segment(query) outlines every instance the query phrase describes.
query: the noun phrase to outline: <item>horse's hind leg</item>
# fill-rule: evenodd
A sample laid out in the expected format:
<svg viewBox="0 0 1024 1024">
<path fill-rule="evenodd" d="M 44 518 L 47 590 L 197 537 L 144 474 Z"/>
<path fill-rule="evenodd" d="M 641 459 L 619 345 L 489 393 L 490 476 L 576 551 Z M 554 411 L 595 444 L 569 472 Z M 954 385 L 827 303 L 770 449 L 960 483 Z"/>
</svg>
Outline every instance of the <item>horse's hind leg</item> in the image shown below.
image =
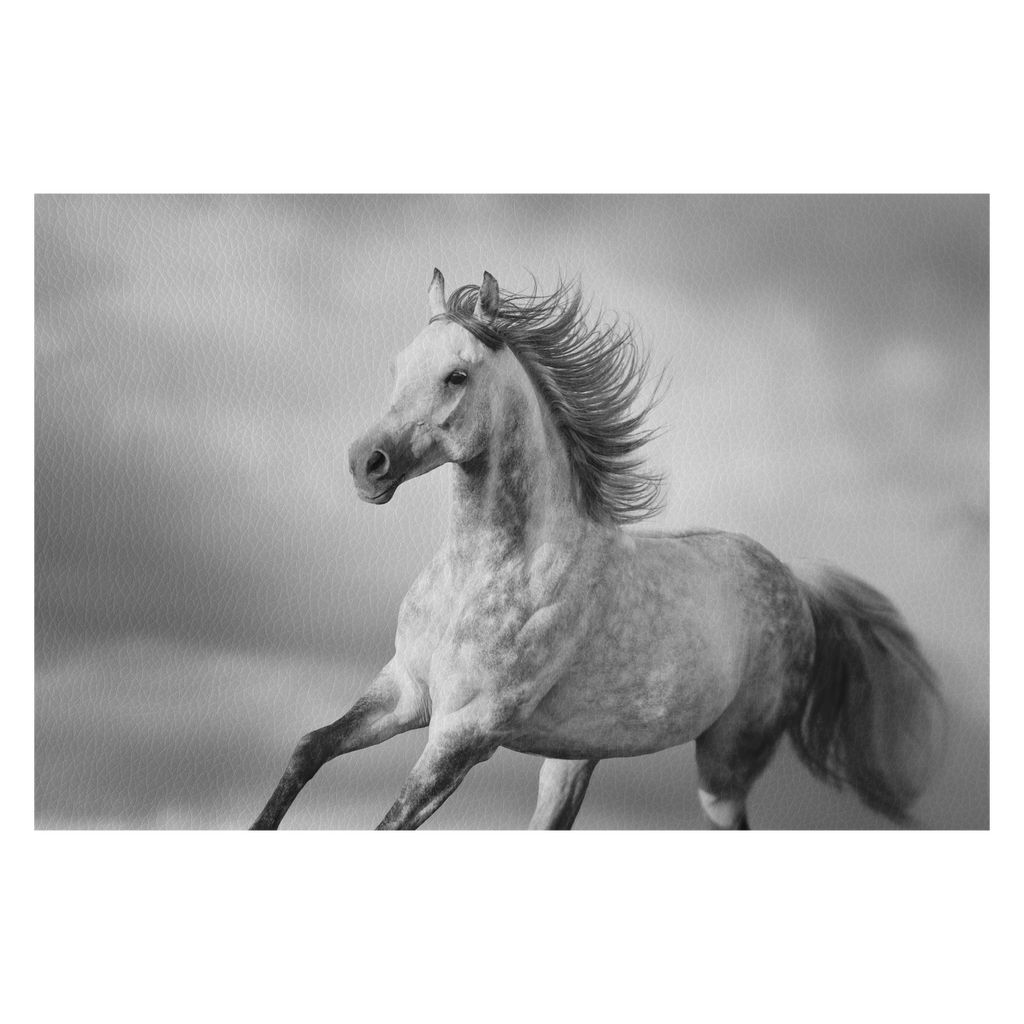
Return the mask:
<svg viewBox="0 0 1024 1024">
<path fill-rule="evenodd" d="M 327 761 L 342 754 L 374 745 L 402 732 L 427 725 L 427 714 L 417 695 L 404 689 L 396 678 L 389 664 L 345 715 L 333 723 L 308 734 L 301 739 L 292 754 L 287 768 L 270 799 L 250 830 L 272 830 L 278 827 L 285 814 L 304 786 Z"/>
<path fill-rule="evenodd" d="M 537 806 L 528 828 L 532 830 L 566 830 L 571 829 L 584 798 L 592 774 L 599 760 L 563 760 L 546 758 L 541 766 Z"/>
<path fill-rule="evenodd" d="M 765 719 L 753 714 L 748 706 L 734 705 L 697 739 L 695 752 L 699 778 L 701 804 L 707 816 L 715 827 L 725 829 L 750 829 L 746 806 L 748 795 L 755 782 L 769 764 L 784 730 L 785 716 L 771 716 Z"/>
</svg>

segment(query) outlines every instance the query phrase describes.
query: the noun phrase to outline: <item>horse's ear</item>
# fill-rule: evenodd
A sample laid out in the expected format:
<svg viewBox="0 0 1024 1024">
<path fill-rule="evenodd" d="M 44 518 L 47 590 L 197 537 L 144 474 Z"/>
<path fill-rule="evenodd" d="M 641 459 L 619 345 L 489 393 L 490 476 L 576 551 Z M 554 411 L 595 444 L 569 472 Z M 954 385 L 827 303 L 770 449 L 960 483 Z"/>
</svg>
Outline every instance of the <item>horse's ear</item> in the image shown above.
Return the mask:
<svg viewBox="0 0 1024 1024">
<path fill-rule="evenodd" d="M 428 297 L 430 313 L 431 318 L 446 313 L 445 296 L 445 285 L 443 276 L 440 270 L 435 268 L 433 273 L 433 277 L 430 285 L 428 289 Z"/>
<path fill-rule="evenodd" d="M 497 280 L 486 270 L 483 275 L 483 282 L 480 288 L 478 299 L 474 312 L 474 317 L 485 322 L 490 322 L 497 314 L 499 306 L 499 292 Z"/>
</svg>

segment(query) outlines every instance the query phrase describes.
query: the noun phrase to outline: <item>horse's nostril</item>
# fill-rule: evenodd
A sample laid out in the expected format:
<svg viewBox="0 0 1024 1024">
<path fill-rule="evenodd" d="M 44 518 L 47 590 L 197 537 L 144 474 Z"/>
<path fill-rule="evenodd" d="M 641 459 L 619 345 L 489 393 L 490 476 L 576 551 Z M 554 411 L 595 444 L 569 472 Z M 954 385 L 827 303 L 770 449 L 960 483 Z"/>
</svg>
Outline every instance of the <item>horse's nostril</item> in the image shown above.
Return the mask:
<svg viewBox="0 0 1024 1024">
<path fill-rule="evenodd" d="M 386 454 L 379 450 L 373 451 L 366 464 L 366 471 L 368 476 L 381 476 L 387 471 L 389 463 Z"/>
</svg>

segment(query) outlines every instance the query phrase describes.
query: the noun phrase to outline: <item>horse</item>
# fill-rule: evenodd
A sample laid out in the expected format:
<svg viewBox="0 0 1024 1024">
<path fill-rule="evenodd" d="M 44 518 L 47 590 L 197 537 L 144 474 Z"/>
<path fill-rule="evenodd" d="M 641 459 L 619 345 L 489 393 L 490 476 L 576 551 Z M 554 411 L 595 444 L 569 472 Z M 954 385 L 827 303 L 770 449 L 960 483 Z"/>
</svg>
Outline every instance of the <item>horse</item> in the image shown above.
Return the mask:
<svg viewBox="0 0 1024 1024">
<path fill-rule="evenodd" d="M 648 382 L 649 361 L 629 327 L 589 320 L 579 284 L 560 282 L 551 295 L 501 293 L 492 274 L 445 297 L 444 277 L 436 268 L 428 291 L 429 321 L 393 365 L 394 391 L 388 410 L 349 449 L 349 466 L 359 498 L 376 506 L 390 502 L 400 484 L 451 462 L 454 467 L 449 525 L 442 545 L 400 603 L 393 657 L 340 719 L 301 737 L 274 792 L 251 829 L 276 829 L 299 793 L 326 761 L 414 729 L 427 729 L 426 745 L 378 829 L 416 829 L 436 811 L 474 768 L 502 747 L 542 757 L 537 803 L 529 829 L 571 829 L 599 760 L 645 755 L 694 740 L 700 803 L 712 828 L 749 829 L 748 796 L 786 734 L 811 773 L 838 788 L 850 787 L 867 807 L 903 825 L 933 772 L 941 698 L 935 674 L 895 605 L 868 584 L 830 565 L 796 572 L 747 536 L 704 528 L 673 532 L 627 529 L 658 513 L 662 480 L 636 454 L 654 436 L 646 424 L 661 392 L 637 404 Z"/>
</svg>

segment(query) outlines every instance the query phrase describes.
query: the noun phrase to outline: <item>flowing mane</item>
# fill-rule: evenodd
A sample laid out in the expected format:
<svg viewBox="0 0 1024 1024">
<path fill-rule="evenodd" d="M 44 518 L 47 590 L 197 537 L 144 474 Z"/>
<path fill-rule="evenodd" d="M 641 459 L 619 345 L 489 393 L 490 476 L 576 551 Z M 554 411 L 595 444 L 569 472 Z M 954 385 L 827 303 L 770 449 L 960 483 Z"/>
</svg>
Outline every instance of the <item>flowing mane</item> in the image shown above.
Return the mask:
<svg viewBox="0 0 1024 1024">
<path fill-rule="evenodd" d="M 657 434 L 644 426 L 648 416 L 660 397 L 657 384 L 649 401 L 632 410 L 647 380 L 650 357 L 639 350 L 631 327 L 597 321 L 589 326 L 579 285 L 560 281 L 554 293 L 546 296 L 502 293 L 497 314 L 489 324 L 473 316 L 480 290 L 474 285 L 461 286 L 448 297 L 444 317 L 461 325 L 494 351 L 507 345 L 522 364 L 550 410 L 566 445 L 584 513 L 596 521 L 622 525 L 639 522 L 658 514 L 663 475 L 646 470 L 642 459 L 631 457 Z"/>
</svg>

